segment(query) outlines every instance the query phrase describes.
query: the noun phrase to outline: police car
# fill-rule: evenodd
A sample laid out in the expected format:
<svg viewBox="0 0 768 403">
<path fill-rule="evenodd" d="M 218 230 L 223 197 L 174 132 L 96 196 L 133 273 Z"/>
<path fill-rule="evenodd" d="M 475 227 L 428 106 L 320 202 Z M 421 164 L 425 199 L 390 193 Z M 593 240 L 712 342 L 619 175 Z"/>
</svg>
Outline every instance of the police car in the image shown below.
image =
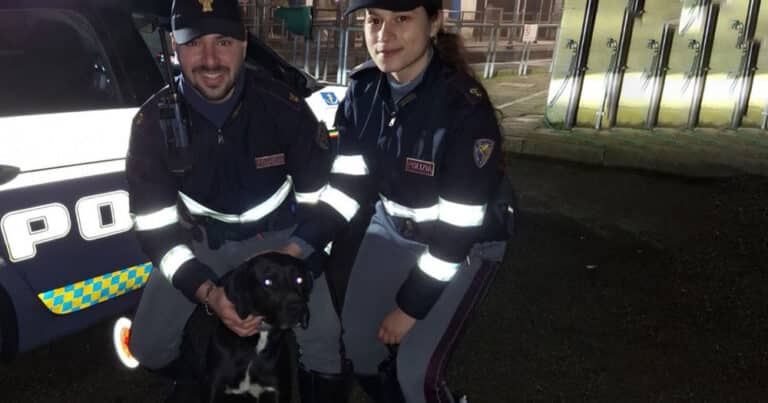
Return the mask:
<svg viewBox="0 0 768 403">
<path fill-rule="evenodd" d="M 124 168 L 132 118 L 141 104 L 164 84 L 152 36 L 154 27 L 170 9 L 170 2 L 158 1 L 135 2 L 115 0 L 26 0 L 0 3 L 0 241 L 0 357 L 6 359 L 92 325 L 101 320 L 132 311 L 153 266 L 142 253 L 133 233 Z M 320 120 L 331 123 L 344 87 L 320 87 L 313 79 L 294 69 L 253 38 L 248 49 L 249 64 L 270 70 L 303 93 Z"/>
</svg>

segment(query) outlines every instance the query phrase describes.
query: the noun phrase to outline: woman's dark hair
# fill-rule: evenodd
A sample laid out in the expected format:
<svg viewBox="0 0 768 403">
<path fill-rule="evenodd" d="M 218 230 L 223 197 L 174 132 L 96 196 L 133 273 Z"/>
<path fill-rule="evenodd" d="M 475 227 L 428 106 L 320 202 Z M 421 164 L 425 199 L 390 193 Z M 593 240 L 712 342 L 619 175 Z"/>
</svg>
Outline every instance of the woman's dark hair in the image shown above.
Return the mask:
<svg viewBox="0 0 768 403">
<path fill-rule="evenodd" d="M 471 77 L 475 79 L 480 86 L 484 87 L 467 61 L 467 52 L 460 34 L 446 32 L 442 26 L 435 37 L 435 43 L 439 57 L 445 63 L 459 71 L 463 71 Z M 430 20 L 435 20 L 442 11 L 441 0 L 435 0 L 424 7 Z M 503 111 L 494 107 L 497 123 L 503 133 L 503 128 L 501 124 L 504 115 Z"/>
<path fill-rule="evenodd" d="M 440 59 L 447 64 L 453 67 L 457 70 L 462 71 L 474 78 L 477 78 L 473 70 L 469 65 L 466 58 L 467 53 L 462 38 L 459 34 L 446 32 L 444 28 L 441 27 L 435 39 L 435 43 Z M 441 2 L 434 2 L 432 4 L 424 6 L 426 10 L 429 20 L 437 19 L 442 9 L 441 5 L 435 3 Z"/>
</svg>

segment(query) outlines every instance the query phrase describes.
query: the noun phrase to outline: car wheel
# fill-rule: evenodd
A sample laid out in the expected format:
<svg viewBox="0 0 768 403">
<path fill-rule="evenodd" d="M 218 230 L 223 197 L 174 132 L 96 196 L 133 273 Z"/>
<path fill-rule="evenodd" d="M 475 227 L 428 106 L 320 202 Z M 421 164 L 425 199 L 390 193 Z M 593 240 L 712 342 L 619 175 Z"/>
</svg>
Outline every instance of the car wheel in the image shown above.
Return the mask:
<svg viewBox="0 0 768 403">
<path fill-rule="evenodd" d="M 139 363 L 132 354 L 129 349 L 130 332 L 132 323 L 131 319 L 125 317 L 121 317 L 116 322 L 113 328 L 113 340 L 115 351 L 121 363 L 128 368 L 133 369 L 138 367 Z"/>
</svg>

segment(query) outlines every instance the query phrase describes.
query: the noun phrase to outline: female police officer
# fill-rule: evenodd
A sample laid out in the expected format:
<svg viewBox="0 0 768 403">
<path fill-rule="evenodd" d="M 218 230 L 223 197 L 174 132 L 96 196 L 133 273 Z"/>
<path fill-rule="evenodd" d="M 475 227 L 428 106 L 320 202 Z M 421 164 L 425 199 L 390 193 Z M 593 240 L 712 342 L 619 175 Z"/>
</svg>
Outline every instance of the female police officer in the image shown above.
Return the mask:
<svg viewBox="0 0 768 403">
<path fill-rule="evenodd" d="M 500 132 L 494 110 L 481 84 L 474 80 L 461 55 L 458 37 L 441 32 L 441 0 L 353 0 L 347 13 L 365 8 L 364 34 L 371 60 L 355 69 L 348 92 L 337 113 L 336 126 L 339 131 L 339 153 L 332 167 L 330 183 L 320 196 L 348 221 L 364 206 L 377 198 L 376 210 L 367 229 L 353 265 L 342 312 L 343 340 L 347 355 L 362 386 L 379 402 L 388 401 L 377 381 L 379 366 L 389 355 L 387 345 L 399 344 L 396 372 L 405 400 L 412 403 L 452 401 L 443 378 L 444 365 L 470 310 L 488 284 L 504 252 L 506 232 L 491 224 L 506 220 L 506 215 L 497 215 L 495 197 L 502 182 Z"/>
</svg>

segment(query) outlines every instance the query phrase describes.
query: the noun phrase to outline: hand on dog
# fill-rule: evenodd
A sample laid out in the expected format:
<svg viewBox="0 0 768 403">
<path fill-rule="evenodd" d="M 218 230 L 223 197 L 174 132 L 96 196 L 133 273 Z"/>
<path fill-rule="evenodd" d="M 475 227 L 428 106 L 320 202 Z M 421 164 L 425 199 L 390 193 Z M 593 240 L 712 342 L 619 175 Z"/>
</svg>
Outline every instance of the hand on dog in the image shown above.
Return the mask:
<svg viewBox="0 0 768 403">
<path fill-rule="evenodd" d="M 209 292 L 207 297 L 208 305 L 228 328 L 236 334 L 242 337 L 246 337 L 254 335 L 258 330 L 262 317 L 258 316 L 250 315 L 244 319 L 240 318 L 233 303 L 228 299 L 224 290 L 222 287 L 213 286 L 213 289 Z"/>
<path fill-rule="evenodd" d="M 385 317 L 378 332 L 378 338 L 385 344 L 399 344 L 404 336 L 408 333 L 417 320 L 408 315 L 398 308 L 396 308 Z"/>
<path fill-rule="evenodd" d="M 291 242 L 276 250 L 276 252 L 284 254 L 300 259 L 303 257 L 303 252 L 300 246 L 293 242 Z"/>
</svg>

